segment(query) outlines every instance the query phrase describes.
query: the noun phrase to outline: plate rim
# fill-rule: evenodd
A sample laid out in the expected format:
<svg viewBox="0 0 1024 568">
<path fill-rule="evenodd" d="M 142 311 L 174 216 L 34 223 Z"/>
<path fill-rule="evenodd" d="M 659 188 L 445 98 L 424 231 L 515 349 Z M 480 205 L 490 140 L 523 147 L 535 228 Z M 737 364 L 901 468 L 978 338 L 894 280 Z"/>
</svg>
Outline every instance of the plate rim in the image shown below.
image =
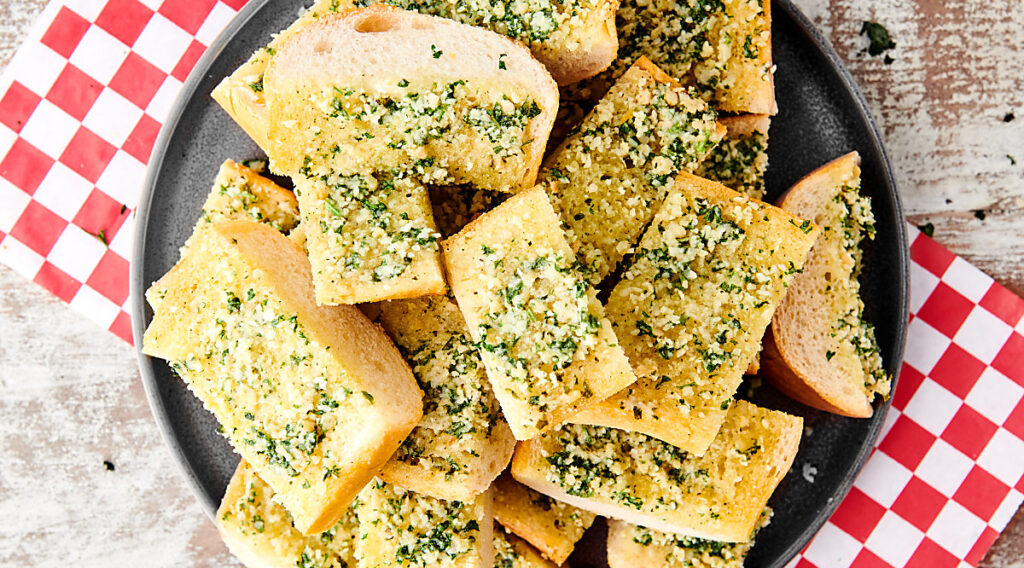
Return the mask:
<svg viewBox="0 0 1024 568">
<path fill-rule="evenodd" d="M 176 98 L 162 125 L 151 154 L 139 201 L 134 214 L 136 223 L 129 269 L 129 296 L 131 304 L 132 335 L 140 374 L 149 407 L 164 442 L 170 450 L 178 467 L 207 516 L 214 522 L 220 503 L 205 491 L 182 445 L 170 426 L 170 418 L 160 396 L 160 389 L 152 369 L 154 359 L 142 352 L 143 323 L 146 319 L 143 274 L 144 253 L 149 219 L 156 187 L 171 138 L 187 106 L 194 96 L 207 71 L 245 24 L 273 0 L 250 0 L 220 33 L 196 64 Z M 893 361 L 897 362 L 891 385 L 894 392 L 902 366 L 905 349 L 909 311 L 909 273 L 910 261 L 904 210 L 893 168 L 877 125 L 866 100 L 856 81 L 829 41 L 792 0 L 767 0 L 770 10 L 777 8 L 785 12 L 799 30 L 824 55 L 828 65 L 852 96 L 856 112 L 868 126 L 870 147 L 881 157 L 885 193 L 892 197 L 893 213 L 897 221 L 894 230 L 901 249 L 900 261 L 896 267 L 901 285 L 898 293 L 900 297 L 899 308 L 902 323 L 895 332 Z M 809 543 L 846 497 L 875 447 L 885 422 L 885 418 L 874 421 L 854 460 L 855 466 L 846 475 L 826 506 L 819 511 L 771 566 L 778 567 L 786 565 Z M 874 412 L 887 415 L 892 403 L 891 395 Z"/>
</svg>

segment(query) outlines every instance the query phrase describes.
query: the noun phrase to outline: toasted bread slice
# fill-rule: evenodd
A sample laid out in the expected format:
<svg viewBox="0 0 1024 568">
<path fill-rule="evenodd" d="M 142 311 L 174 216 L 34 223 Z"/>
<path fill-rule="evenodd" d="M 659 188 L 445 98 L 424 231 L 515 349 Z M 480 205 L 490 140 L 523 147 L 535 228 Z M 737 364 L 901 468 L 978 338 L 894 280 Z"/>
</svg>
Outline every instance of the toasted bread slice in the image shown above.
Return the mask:
<svg viewBox="0 0 1024 568">
<path fill-rule="evenodd" d="M 557 565 L 544 558 L 538 551 L 525 541 L 508 532 L 499 525 L 495 525 L 493 533 L 494 563 L 494 568 L 557 568 Z"/>
<path fill-rule="evenodd" d="M 299 221 L 298 205 L 294 194 L 261 175 L 255 170 L 227 159 L 221 166 L 205 202 L 199 219 L 194 227 L 193 234 L 210 227 L 215 223 L 231 220 L 248 219 L 265 223 L 287 235 L 296 227 Z M 146 300 L 155 311 L 159 302 L 166 293 L 177 270 L 173 269 L 146 291 Z M 182 250 L 183 255 L 188 246 L 187 240 Z"/>
<path fill-rule="evenodd" d="M 446 297 L 380 302 L 380 321 L 405 357 L 424 392 L 424 417 L 379 474 L 382 479 L 406 489 L 441 499 L 467 501 L 484 492 L 508 464 L 515 446 L 515 440 L 494 397 L 478 351 L 468 333 L 463 317 L 454 302 Z"/>
<path fill-rule="evenodd" d="M 467 502 L 441 500 L 421 495 L 375 479 L 360 493 L 359 504 L 356 508 L 359 526 L 356 554 L 359 568 L 381 568 L 391 566 L 410 566 L 448 568 L 493 568 L 493 521 L 491 492 L 486 492 Z"/>
<path fill-rule="evenodd" d="M 212 91 L 211 96 L 244 131 L 266 152 L 269 147 L 267 136 L 269 124 L 269 118 L 264 95 L 264 74 L 271 56 L 275 54 L 277 47 L 289 37 L 325 14 L 338 13 L 341 9 L 341 3 L 337 0 L 316 0 L 312 7 L 303 13 L 297 21 L 274 37 L 267 46 L 259 49 L 230 75 L 222 80 Z"/>
<path fill-rule="evenodd" d="M 775 309 L 786 293 L 787 285 L 799 271 L 817 235 L 818 228 L 782 210 L 741 195 L 717 183 L 682 172 L 637 248 L 632 263 L 611 293 L 606 308 L 613 327 L 639 380 L 625 391 L 581 411 L 570 419 L 574 422 L 607 426 L 645 433 L 699 456 L 708 448 L 726 416 L 730 401 L 751 361 L 759 351 L 761 339 Z"/>
<path fill-rule="evenodd" d="M 559 213 L 577 257 L 590 273 L 593 284 L 599 284 L 632 249 L 644 228 L 653 217 L 678 172 L 695 170 L 714 145 L 725 133 L 725 128 L 716 123 L 716 113 L 703 102 L 690 96 L 682 87 L 645 58 L 640 58 L 618 81 L 560 147 L 547 158 L 540 177 L 542 181 L 557 181 L 557 191 L 551 192 L 552 204 Z"/>
<path fill-rule="evenodd" d="M 558 565 L 562 565 L 573 551 L 576 543 L 595 520 L 595 514 L 556 500 L 521 484 L 507 474 L 498 478 L 494 484 L 494 518 L 506 529 L 530 543 L 546 558 Z"/>
<path fill-rule="evenodd" d="M 807 405 L 830 412 L 855 417 L 869 417 L 874 412 L 871 404 L 876 395 L 888 397 L 891 381 L 884 369 L 872 325 L 864 320 L 864 308 L 858 280 L 861 258 L 860 244 L 863 238 L 874 238 L 874 222 L 869 198 L 860 194 L 860 159 L 858 153 L 850 153 L 827 164 L 804 177 L 780 198 L 778 205 L 796 215 L 806 216 L 823 227 L 823 232 L 811 252 L 803 273 L 794 280 L 786 297 L 773 317 L 771 331 L 766 338 L 762 363 L 766 378 L 787 395 Z"/>
<path fill-rule="evenodd" d="M 449 282 L 474 340 L 478 343 L 490 383 L 516 439 L 524 441 L 569 418 L 584 405 L 604 399 L 636 380 L 592 287 L 576 267 L 575 257 L 566 240 L 543 187 L 537 186 L 512 197 L 442 243 Z"/>
<path fill-rule="evenodd" d="M 248 568 L 293 568 L 297 566 L 337 567 L 356 567 L 355 550 L 358 527 L 355 512 L 348 508 L 336 525 L 316 536 L 304 536 L 294 527 L 291 514 L 274 500 L 274 492 L 245 461 L 241 460 L 228 486 L 215 518 L 215 523 L 228 549 Z"/>
<path fill-rule="evenodd" d="M 754 539 L 739 543 L 729 543 L 675 535 L 631 524 L 611 518 L 608 522 L 607 555 L 609 568 L 742 568 L 747 554 L 754 543 Z M 769 523 L 771 516 L 771 509 L 765 509 L 760 518 L 754 534 Z"/>
<path fill-rule="evenodd" d="M 734 113 L 776 114 L 777 110 L 774 92 L 771 46 L 771 15 L 770 0 L 723 0 L 717 3 L 695 2 L 684 0 L 621 0 L 616 17 L 619 36 L 618 58 L 608 69 L 589 81 L 571 87 L 570 98 L 598 99 L 625 70 L 643 56 L 648 57 L 665 72 L 695 90 L 717 110 Z"/>
<path fill-rule="evenodd" d="M 177 269 L 189 278 L 176 278 L 143 336 L 143 353 L 166 359 L 220 423 L 233 448 L 268 482 L 303 534 L 323 532 L 335 524 L 358 493 L 400 445 L 422 416 L 422 395 L 409 368 L 390 340 L 354 307 L 321 307 L 314 303 L 308 262 L 300 250 L 272 227 L 250 221 L 232 221 L 200 232 Z"/>
<path fill-rule="evenodd" d="M 389 0 L 389 4 L 412 11 L 449 18 L 465 24 L 477 26 L 523 41 L 546 67 L 558 84 L 568 84 L 594 75 L 605 69 L 614 60 L 617 48 L 615 13 L 618 3 L 614 0 L 576 0 L 560 3 L 551 2 L 520 12 L 504 12 L 505 8 L 482 4 L 473 7 L 453 1 Z M 213 90 L 211 97 L 266 151 L 269 120 L 264 96 L 263 79 L 267 64 L 279 45 L 290 36 L 323 15 L 367 6 L 372 2 L 361 0 L 319 0 L 293 24 L 280 33 L 265 47 L 260 49 Z M 554 22 L 554 30 L 547 28 Z"/>
<path fill-rule="evenodd" d="M 522 45 L 486 30 L 379 4 L 341 14 L 324 15 L 292 34 L 278 46 L 264 73 L 264 93 L 269 113 L 268 148 L 272 169 L 289 175 L 316 178 L 322 175 L 406 169 L 426 184 L 454 183 L 512 192 L 533 186 L 558 103 L 557 87 L 544 67 Z"/>
<path fill-rule="evenodd" d="M 418 180 L 400 173 L 385 172 L 373 174 L 331 175 L 314 179 L 303 177 L 294 178 L 300 204 L 305 247 L 312 268 L 316 302 L 327 305 L 351 304 L 443 294 L 446 288 L 442 271 L 438 242 L 440 236 L 436 230 L 426 189 Z"/>
<path fill-rule="evenodd" d="M 761 408 L 744 401 L 737 401 L 732 407 L 718 437 L 704 456 L 696 457 L 673 446 L 639 433 L 597 426 L 565 425 L 519 445 L 513 458 L 511 473 L 517 480 L 556 499 L 596 513 L 665 532 L 711 540 L 740 543 L 749 540 L 765 504 L 779 482 L 789 469 L 797 451 L 802 430 L 802 418 Z"/>
<path fill-rule="evenodd" d="M 698 176 L 721 183 L 727 187 L 754 199 L 762 199 L 765 191 L 764 176 L 768 163 L 767 145 L 770 120 L 769 115 L 741 115 L 720 118 L 719 120 L 727 129 L 726 136 L 710 153 L 694 172 Z"/>
</svg>

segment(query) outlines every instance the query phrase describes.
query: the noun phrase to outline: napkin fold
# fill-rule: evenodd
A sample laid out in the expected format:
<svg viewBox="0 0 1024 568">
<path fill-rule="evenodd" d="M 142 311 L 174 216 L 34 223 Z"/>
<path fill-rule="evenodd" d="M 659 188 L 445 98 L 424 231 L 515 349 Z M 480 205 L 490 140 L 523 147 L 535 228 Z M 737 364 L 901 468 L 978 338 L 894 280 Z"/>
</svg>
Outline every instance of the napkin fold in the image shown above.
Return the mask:
<svg viewBox="0 0 1024 568">
<path fill-rule="evenodd" d="M 247 0 L 54 0 L 47 7 L 0 79 L 0 261 L 53 293 L 99 325 L 131 343 L 128 297 L 128 263 L 134 224 L 133 211 L 140 195 L 150 154 L 161 124 L 196 61 Z M 850 493 L 810 544 L 790 563 L 791 567 L 903 566 L 936 567 L 976 566 L 1024 500 L 1024 301 L 911 226 L 911 311 L 905 360 L 881 438 Z"/>
</svg>

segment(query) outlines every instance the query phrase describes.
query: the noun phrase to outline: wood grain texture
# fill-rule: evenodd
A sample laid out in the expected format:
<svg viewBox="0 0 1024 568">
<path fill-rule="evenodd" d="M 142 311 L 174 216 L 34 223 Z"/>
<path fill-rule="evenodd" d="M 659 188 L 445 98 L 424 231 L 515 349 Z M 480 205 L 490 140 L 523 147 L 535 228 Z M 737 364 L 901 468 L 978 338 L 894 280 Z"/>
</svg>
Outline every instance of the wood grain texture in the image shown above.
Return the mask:
<svg viewBox="0 0 1024 568">
<path fill-rule="evenodd" d="M 145 401 L 132 350 L 36 286 L 0 266 L 0 540 L 1 566 L 237 566 L 227 553 L 160 438 Z M 795 0 L 832 42 L 862 87 L 885 138 L 909 216 L 916 223 L 933 222 L 937 239 L 1019 293 L 1024 293 L 1024 64 L 1024 6 L 1020 0 Z M 0 0 L 0 70 L 4 65 L 46 0 Z M 986 568 L 1024 568 L 1024 511 L 1020 511 L 981 565 Z M 862 53 L 868 41 L 857 34 L 864 19 L 883 23 L 897 42 L 891 66 Z M 1011 123 L 1002 120 L 1010 111 L 1019 117 Z M 103 460 L 111 461 L 117 469 L 107 472 Z M 978 219 L 973 210 L 985 210 L 985 220 Z"/>
</svg>

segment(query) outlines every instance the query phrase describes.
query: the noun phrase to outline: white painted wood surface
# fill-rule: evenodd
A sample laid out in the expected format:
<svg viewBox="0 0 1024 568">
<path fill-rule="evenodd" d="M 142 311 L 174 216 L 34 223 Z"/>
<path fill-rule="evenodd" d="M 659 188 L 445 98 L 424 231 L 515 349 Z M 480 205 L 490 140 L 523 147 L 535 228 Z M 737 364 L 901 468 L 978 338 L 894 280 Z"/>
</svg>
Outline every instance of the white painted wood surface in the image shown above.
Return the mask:
<svg viewBox="0 0 1024 568">
<path fill-rule="evenodd" d="M 36 286 L 0 266 L 0 566 L 236 566 L 191 493 L 158 432 L 147 407 L 132 348 L 92 324 Z M 1023 0 L 796 0 L 834 45 L 862 87 L 883 132 L 909 216 L 916 223 L 933 222 L 937 239 L 1016 291 L 1024 294 L 1024 11 Z M 4 65 L 46 0 L 0 0 L 0 70 Z M 983 564 L 987 568 L 1024 568 L 1024 512 L 1020 512 Z M 897 44 L 892 65 L 860 54 L 867 41 L 857 35 L 863 20 L 879 21 L 888 28 Z M 1011 123 L 1002 120 L 1010 111 L 1019 117 Z M 986 210 L 984 222 L 971 210 Z M 115 471 L 107 471 L 104 460 L 114 463 Z"/>
</svg>

